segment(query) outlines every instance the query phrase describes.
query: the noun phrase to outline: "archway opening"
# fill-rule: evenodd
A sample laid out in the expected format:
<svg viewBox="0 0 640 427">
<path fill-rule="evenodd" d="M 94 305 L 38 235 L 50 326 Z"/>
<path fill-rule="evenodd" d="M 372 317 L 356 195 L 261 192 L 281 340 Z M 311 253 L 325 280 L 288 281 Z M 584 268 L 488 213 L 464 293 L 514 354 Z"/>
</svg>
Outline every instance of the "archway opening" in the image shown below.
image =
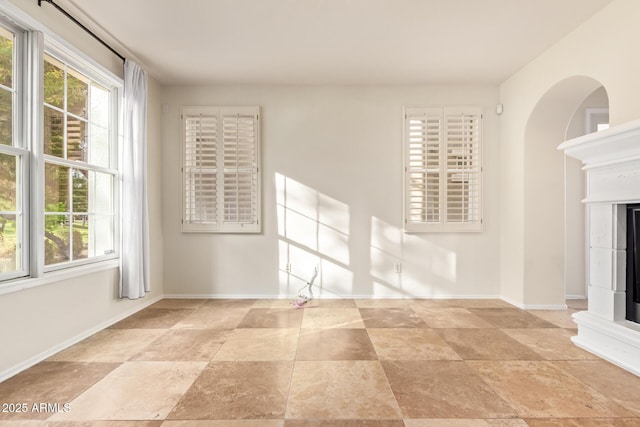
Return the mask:
<svg viewBox="0 0 640 427">
<path fill-rule="evenodd" d="M 584 178 L 579 163 L 565 157 L 557 148 L 564 140 L 586 134 L 587 109 L 608 109 L 608 97 L 601 83 L 589 77 L 575 76 L 561 81 L 547 91 L 537 103 L 530 117 L 525 130 L 524 183 L 525 216 L 524 221 L 524 305 L 564 305 L 567 296 L 578 297 L 586 295 L 587 269 L 585 234 L 585 210 L 580 201 L 584 196 Z"/>
</svg>

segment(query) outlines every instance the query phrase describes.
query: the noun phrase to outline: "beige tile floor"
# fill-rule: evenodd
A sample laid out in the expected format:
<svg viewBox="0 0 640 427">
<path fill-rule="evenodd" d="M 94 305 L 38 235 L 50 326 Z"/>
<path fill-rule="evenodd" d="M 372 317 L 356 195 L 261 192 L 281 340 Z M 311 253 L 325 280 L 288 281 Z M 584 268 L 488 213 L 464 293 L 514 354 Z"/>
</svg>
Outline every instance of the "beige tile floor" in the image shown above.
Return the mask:
<svg viewBox="0 0 640 427">
<path fill-rule="evenodd" d="M 0 384 L 0 403 L 27 403 L 27 412 L 0 412 L 0 426 L 71 426 L 334 427 L 463 427 L 640 426 L 640 379 L 574 346 L 569 339 L 577 332 L 570 314 L 586 307 L 583 301 L 570 301 L 568 311 L 524 311 L 498 300 L 319 300 L 299 311 L 280 300 L 163 300 Z M 33 411 L 33 403 L 58 404 L 67 411 Z"/>
</svg>

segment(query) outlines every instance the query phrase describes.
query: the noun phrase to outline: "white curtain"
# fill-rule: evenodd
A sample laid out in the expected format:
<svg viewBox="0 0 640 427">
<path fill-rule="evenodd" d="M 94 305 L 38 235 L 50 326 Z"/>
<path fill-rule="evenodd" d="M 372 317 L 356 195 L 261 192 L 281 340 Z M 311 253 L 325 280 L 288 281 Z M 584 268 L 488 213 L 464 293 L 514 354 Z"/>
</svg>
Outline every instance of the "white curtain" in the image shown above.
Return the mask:
<svg viewBox="0 0 640 427">
<path fill-rule="evenodd" d="M 147 108 L 147 77 L 145 71 L 134 62 L 126 60 L 124 66 L 124 90 L 123 145 L 121 151 L 121 217 L 120 298 L 136 299 L 142 297 L 150 290 L 149 275 L 149 249 L 147 187 L 146 181 L 147 171 L 147 136 L 146 132 Z"/>
</svg>

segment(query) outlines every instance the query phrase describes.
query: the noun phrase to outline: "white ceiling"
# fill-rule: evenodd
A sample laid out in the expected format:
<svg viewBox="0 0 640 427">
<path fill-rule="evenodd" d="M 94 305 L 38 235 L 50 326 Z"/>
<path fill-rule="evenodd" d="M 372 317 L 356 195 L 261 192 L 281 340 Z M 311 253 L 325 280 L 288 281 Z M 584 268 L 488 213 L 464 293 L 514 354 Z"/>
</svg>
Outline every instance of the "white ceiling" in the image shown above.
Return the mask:
<svg viewBox="0 0 640 427">
<path fill-rule="evenodd" d="M 108 0 L 68 0 L 75 12 L 100 34 L 107 33 L 134 55 L 162 84 L 216 84 L 239 83 L 301 84 L 365 84 L 500 83 L 613 0 Z"/>
</svg>

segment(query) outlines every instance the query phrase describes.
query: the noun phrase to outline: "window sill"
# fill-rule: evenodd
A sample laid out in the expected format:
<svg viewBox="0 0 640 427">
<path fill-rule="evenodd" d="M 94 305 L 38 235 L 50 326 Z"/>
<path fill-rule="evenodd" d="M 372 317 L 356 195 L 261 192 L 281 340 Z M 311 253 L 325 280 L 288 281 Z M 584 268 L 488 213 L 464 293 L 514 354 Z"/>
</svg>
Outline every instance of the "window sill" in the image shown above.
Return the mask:
<svg viewBox="0 0 640 427">
<path fill-rule="evenodd" d="M 0 284 L 0 295 L 11 293 L 72 279 L 86 275 L 108 270 L 119 268 L 119 259 L 108 260 L 84 265 L 45 273 L 42 277 L 34 278 L 28 277 L 15 279 L 2 284 Z"/>
</svg>

